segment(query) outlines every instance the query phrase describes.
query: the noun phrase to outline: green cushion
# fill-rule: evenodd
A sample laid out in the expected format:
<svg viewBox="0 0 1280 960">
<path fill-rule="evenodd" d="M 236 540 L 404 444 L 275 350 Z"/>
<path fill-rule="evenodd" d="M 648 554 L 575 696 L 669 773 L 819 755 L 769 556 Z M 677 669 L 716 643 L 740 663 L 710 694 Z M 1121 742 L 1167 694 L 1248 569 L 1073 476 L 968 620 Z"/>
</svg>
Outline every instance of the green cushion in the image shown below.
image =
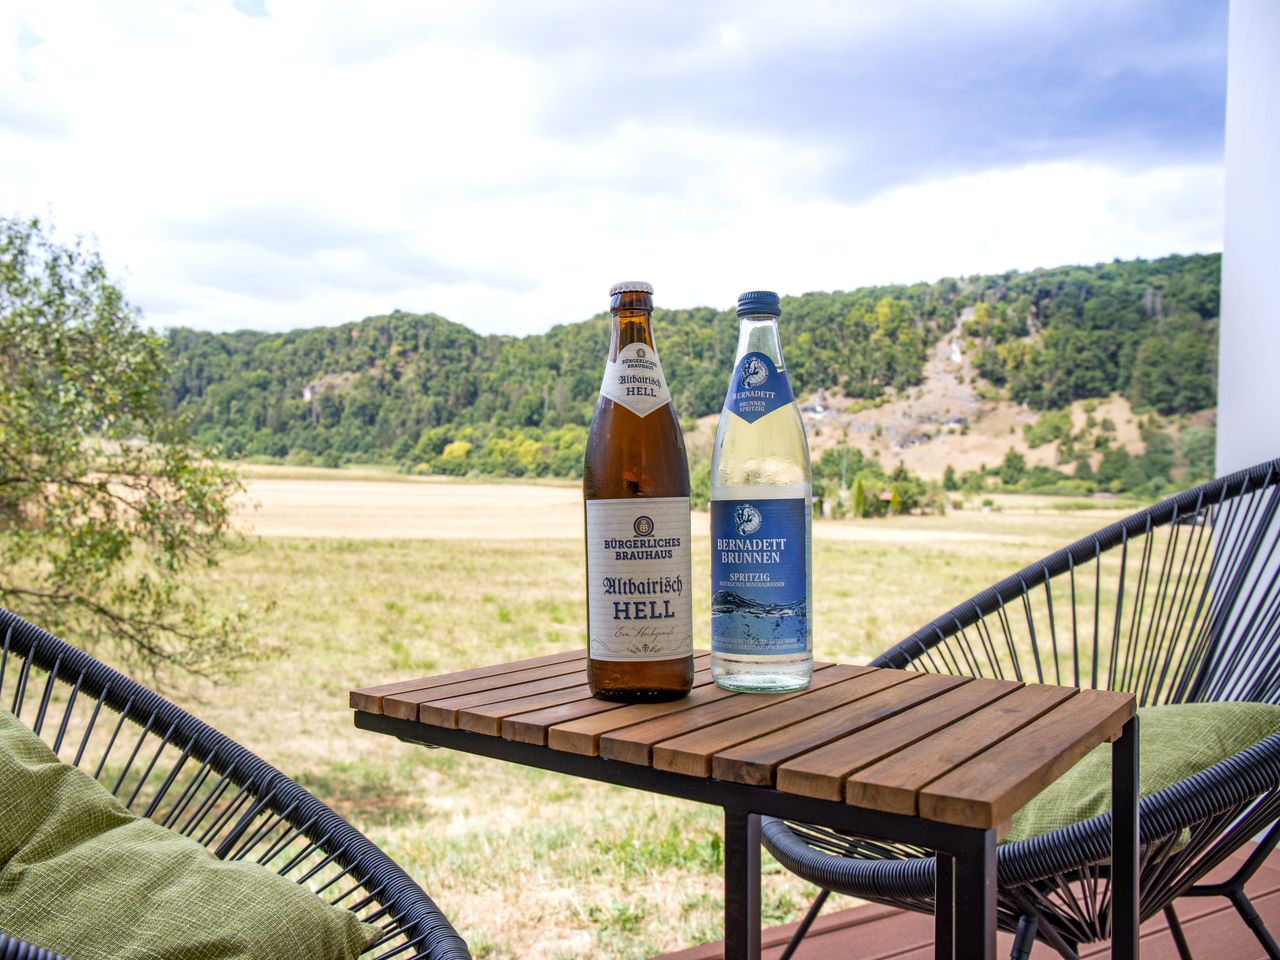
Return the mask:
<svg viewBox="0 0 1280 960">
<path fill-rule="evenodd" d="M 378 937 L 377 927 L 360 923 L 353 913 L 333 907 L 305 889 L 252 862 L 223 862 L 196 842 L 130 812 L 90 775 L 59 760 L 41 740 L 6 710 L 0 709 L 0 931 L 79 960 L 230 960 L 234 958 L 355 958 Z"/>
<path fill-rule="evenodd" d="M 1139 713 L 1140 795 L 1145 797 L 1205 769 L 1280 730 L 1280 706 L 1245 702 L 1215 703 L 1196 703 L 1140 708 Z M 1094 750 L 1015 815 L 1005 842 L 1026 839 L 1082 821 L 1110 810 L 1111 744 L 1104 744 Z"/>
</svg>

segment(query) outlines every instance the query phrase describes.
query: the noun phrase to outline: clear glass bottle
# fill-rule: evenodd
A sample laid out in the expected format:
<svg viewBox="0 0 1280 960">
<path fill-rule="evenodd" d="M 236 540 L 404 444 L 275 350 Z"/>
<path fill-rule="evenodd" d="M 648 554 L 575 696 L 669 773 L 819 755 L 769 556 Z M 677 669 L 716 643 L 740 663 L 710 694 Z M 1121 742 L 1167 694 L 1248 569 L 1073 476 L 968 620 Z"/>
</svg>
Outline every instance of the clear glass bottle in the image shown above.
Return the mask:
<svg viewBox="0 0 1280 960">
<path fill-rule="evenodd" d="M 782 357 L 777 320 L 781 313 L 779 295 L 765 290 L 741 294 L 736 310 L 741 322 L 734 368 L 714 443 L 711 474 L 712 618 L 712 672 L 716 683 L 723 688 L 751 692 L 783 692 L 807 688 L 812 674 L 811 562 L 812 480 L 807 438 Z"/>
<path fill-rule="evenodd" d="M 601 389 L 588 437 L 583 482 L 586 541 L 589 687 L 595 697 L 624 702 L 675 700 L 688 694 L 693 679 L 689 475 L 683 436 L 659 360 L 651 326 L 652 286 L 639 281 L 616 284 L 611 290 L 612 338 Z"/>
</svg>

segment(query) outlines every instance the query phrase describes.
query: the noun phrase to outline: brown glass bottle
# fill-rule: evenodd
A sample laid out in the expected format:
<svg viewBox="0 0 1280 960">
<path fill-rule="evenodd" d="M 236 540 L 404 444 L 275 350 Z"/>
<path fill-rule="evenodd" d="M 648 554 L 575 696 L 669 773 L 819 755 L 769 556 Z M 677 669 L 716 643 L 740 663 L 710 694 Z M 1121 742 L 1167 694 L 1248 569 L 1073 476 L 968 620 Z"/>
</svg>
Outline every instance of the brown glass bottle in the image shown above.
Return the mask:
<svg viewBox="0 0 1280 960">
<path fill-rule="evenodd" d="M 690 560 L 689 474 L 682 434 L 659 362 L 651 326 L 652 288 L 645 282 L 617 283 L 611 290 L 612 336 L 604 380 L 587 441 L 583 481 L 587 563 L 588 677 L 592 694 L 603 699 L 633 702 L 672 700 L 688 694 L 693 677 Z"/>
</svg>

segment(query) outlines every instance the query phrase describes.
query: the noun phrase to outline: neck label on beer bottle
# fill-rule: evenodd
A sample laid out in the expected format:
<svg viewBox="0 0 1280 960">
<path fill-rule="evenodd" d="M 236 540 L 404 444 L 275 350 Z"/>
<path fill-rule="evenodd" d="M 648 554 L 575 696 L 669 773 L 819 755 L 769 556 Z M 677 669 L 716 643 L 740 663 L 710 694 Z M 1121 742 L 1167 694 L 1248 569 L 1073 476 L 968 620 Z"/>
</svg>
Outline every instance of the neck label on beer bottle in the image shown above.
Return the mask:
<svg viewBox="0 0 1280 960">
<path fill-rule="evenodd" d="M 643 343 L 631 343 L 620 349 L 615 360 L 607 362 L 600 393 L 642 418 L 670 402 L 671 398 L 656 349 Z"/>
<path fill-rule="evenodd" d="M 751 352 L 742 357 L 735 367 L 724 409 L 748 422 L 754 422 L 777 409 L 793 402 L 794 394 L 786 371 L 777 368 L 770 357 L 763 353 Z"/>
</svg>

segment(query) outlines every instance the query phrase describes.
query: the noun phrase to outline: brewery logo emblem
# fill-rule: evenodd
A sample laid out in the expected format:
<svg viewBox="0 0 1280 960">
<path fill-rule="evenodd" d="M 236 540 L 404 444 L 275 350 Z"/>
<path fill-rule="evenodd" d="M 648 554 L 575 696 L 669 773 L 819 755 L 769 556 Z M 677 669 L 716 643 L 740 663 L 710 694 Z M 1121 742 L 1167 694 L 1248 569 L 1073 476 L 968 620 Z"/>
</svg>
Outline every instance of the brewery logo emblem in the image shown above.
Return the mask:
<svg viewBox="0 0 1280 960">
<path fill-rule="evenodd" d="M 747 536 L 756 532 L 760 529 L 763 519 L 760 511 L 747 502 L 736 506 L 734 513 L 735 527 L 740 535 Z"/>
<path fill-rule="evenodd" d="M 633 529 L 637 536 L 642 537 L 646 537 L 651 536 L 655 528 L 654 521 L 648 516 L 643 515 L 636 518 L 633 524 Z"/>
</svg>

